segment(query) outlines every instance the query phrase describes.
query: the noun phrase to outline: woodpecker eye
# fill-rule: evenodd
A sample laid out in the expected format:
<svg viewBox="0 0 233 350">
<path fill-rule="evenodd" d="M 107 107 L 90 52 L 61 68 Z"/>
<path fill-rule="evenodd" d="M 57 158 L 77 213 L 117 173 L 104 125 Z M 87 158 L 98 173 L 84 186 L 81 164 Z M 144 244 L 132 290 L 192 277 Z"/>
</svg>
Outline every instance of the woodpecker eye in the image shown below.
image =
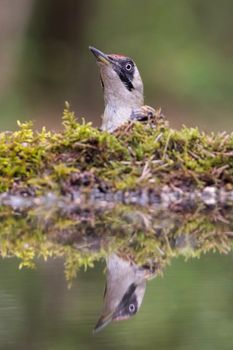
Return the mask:
<svg viewBox="0 0 233 350">
<path fill-rule="evenodd" d="M 129 311 L 130 313 L 134 313 L 136 309 L 136 308 L 134 304 L 130 304 L 129 307 Z"/>
<path fill-rule="evenodd" d="M 133 67 L 133 65 L 132 64 L 128 62 L 125 66 L 125 67 L 127 71 L 131 71 Z"/>
</svg>

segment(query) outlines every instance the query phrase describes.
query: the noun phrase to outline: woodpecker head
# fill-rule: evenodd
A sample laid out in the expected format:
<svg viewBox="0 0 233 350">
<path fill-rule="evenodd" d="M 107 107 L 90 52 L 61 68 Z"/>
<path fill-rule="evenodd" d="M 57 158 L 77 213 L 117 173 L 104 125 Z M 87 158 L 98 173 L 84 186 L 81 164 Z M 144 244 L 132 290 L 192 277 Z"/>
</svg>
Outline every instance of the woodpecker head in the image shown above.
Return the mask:
<svg viewBox="0 0 233 350">
<path fill-rule="evenodd" d="M 93 47 L 88 47 L 94 55 L 96 59 L 98 65 L 100 69 L 100 73 L 101 83 L 103 88 L 104 94 L 105 105 L 112 105 L 113 108 L 121 106 L 122 107 L 130 107 L 131 109 L 141 107 L 143 104 L 143 84 L 138 70 L 134 62 L 131 58 L 120 55 L 112 54 L 106 54 L 97 49 Z"/>
<path fill-rule="evenodd" d="M 148 271 L 144 270 L 133 263 L 115 254 L 111 254 L 107 260 L 107 268 L 106 283 L 104 295 L 104 304 L 102 314 L 95 327 L 94 332 L 96 332 L 100 330 L 112 321 L 118 321 L 127 319 L 136 314 L 140 307 L 144 296 L 146 285 L 146 280 L 149 278 Z"/>
</svg>

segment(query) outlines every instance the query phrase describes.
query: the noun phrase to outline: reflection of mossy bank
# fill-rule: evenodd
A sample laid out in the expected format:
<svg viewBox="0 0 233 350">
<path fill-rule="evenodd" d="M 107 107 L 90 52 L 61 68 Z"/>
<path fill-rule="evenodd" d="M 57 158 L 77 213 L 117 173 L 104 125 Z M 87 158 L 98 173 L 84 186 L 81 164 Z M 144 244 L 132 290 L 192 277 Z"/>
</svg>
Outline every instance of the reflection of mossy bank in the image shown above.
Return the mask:
<svg viewBox="0 0 233 350">
<path fill-rule="evenodd" d="M 192 213 L 185 214 L 179 213 L 171 213 L 167 211 L 158 211 L 145 208 L 119 205 L 111 208 L 78 207 L 74 205 L 68 208 L 60 203 L 57 205 L 31 208 L 28 212 L 10 214 L 10 209 L 2 209 L 1 213 L 0 234 L 0 242 L 1 256 L 6 257 L 17 256 L 20 260 L 20 267 L 35 267 L 35 258 L 40 257 L 46 259 L 50 257 L 64 257 L 66 278 L 70 280 L 75 277 L 79 268 L 92 267 L 95 261 L 107 257 L 110 252 L 114 251 L 140 264 L 161 270 L 170 262 L 171 258 L 182 255 L 186 258 L 193 257 L 199 257 L 201 253 L 209 251 L 216 251 L 227 254 L 232 248 L 232 225 L 230 219 L 232 212 L 212 212 L 208 214 Z"/>
</svg>

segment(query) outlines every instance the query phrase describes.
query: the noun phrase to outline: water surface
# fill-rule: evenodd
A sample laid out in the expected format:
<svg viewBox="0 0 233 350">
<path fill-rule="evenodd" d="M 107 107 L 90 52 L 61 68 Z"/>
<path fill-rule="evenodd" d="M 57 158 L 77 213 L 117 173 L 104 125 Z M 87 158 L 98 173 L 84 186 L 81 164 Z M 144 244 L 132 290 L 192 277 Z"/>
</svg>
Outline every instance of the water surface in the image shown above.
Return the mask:
<svg viewBox="0 0 233 350">
<path fill-rule="evenodd" d="M 232 237 L 231 210 L 217 211 L 213 208 L 199 212 L 179 213 L 156 211 L 152 208 L 141 208 L 129 206 L 122 206 L 115 208 L 73 208 L 69 212 L 59 208 L 51 210 L 39 208 L 31 208 L 23 211 L 2 209 L 1 216 L 1 228 L 0 301 L 0 349 L 143 349 L 220 349 L 233 349 L 233 318 Z M 147 282 L 146 292 L 138 313 L 127 321 L 113 322 L 96 334 L 92 332 L 101 313 L 106 275 L 105 261 L 112 253 L 142 269 L 157 277 Z"/>
</svg>

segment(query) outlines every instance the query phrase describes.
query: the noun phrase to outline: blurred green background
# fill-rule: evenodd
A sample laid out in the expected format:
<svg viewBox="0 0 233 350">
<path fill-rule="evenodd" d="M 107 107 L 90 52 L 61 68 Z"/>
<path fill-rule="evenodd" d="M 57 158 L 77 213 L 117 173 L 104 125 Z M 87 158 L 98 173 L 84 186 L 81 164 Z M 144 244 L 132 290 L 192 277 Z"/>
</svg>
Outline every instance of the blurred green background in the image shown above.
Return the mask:
<svg viewBox="0 0 233 350">
<path fill-rule="evenodd" d="M 93 120 L 95 125 L 99 125 L 103 106 L 102 93 L 99 82 L 98 71 L 93 58 L 88 49 L 88 44 L 110 53 L 121 53 L 133 57 L 139 68 L 144 81 L 146 103 L 156 107 L 161 107 L 174 127 L 180 127 L 183 123 L 189 126 L 199 126 L 206 130 L 232 131 L 233 85 L 233 0 L 210 1 L 194 0 L 137 0 L 119 1 L 99 0 L 94 1 L 82 0 L 0 0 L 0 112 L 1 130 L 15 128 L 15 120 L 33 119 L 37 128 L 44 124 L 53 129 L 60 129 L 60 119 L 65 100 L 69 101 L 78 116 L 85 115 L 87 120 Z"/>
<path fill-rule="evenodd" d="M 159 277 L 148 283 L 144 300 L 141 308 L 137 315 L 130 320 L 112 324 L 96 335 L 92 335 L 92 330 L 99 316 L 102 304 L 102 297 L 104 286 L 104 264 L 99 265 L 85 273 L 81 271 L 70 290 L 68 290 L 64 277 L 62 261 L 56 260 L 51 260 L 46 263 L 39 262 L 37 270 L 18 270 L 16 259 L 7 259 L 0 262 L 0 277 L 1 281 L 0 292 L 0 350 L 53 350 L 120 349 L 124 350 L 137 349 L 184 350 L 232 350 L 233 344 L 233 288 L 232 271 L 233 255 L 224 256 L 208 254 L 200 259 L 192 259 L 187 262 L 182 258 L 174 259 L 171 266 L 166 269 L 164 277 Z"/>
<path fill-rule="evenodd" d="M 122 53 L 131 57 L 136 61 L 144 81 L 146 103 L 163 109 L 173 127 L 188 126 L 198 126 L 206 130 L 233 131 L 233 19 L 233 0 L 212 1 L 190 0 L 137 0 L 119 1 L 99 0 L 92 1 L 66 0 L 0 0 L 0 130 L 15 129 L 17 119 L 35 121 L 36 128 L 45 125 L 57 131 L 60 127 L 64 103 L 67 99 L 78 116 L 84 116 L 99 126 L 103 107 L 102 91 L 100 86 L 98 70 L 94 60 L 88 49 L 89 44 L 109 53 Z M 138 315 L 130 321 L 109 326 L 101 333 L 93 337 L 91 332 L 100 312 L 104 280 L 103 265 L 79 275 L 72 289 L 68 290 L 64 279 L 62 263 L 54 260 L 42 265 L 35 271 L 18 271 L 18 262 L 13 259 L 2 260 L 0 266 L 0 349 L 44 349 L 134 349 L 151 348 L 180 350 L 211 349 L 233 350 L 233 301 L 232 256 L 209 255 L 186 263 L 178 259 L 166 270 L 164 278 L 158 278 L 149 283 L 143 305 Z"/>
</svg>

